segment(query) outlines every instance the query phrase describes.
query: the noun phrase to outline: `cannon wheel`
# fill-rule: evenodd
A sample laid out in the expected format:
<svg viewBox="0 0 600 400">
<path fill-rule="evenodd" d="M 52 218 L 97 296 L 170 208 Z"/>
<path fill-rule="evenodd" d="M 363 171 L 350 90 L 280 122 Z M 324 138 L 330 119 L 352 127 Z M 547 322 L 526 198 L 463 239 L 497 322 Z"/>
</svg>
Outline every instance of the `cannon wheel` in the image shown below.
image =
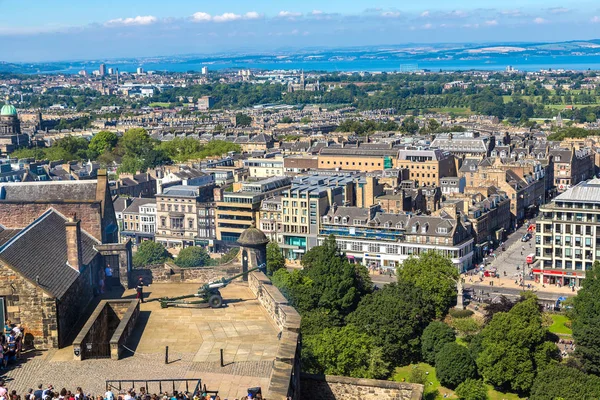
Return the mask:
<svg viewBox="0 0 600 400">
<path fill-rule="evenodd" d="M 211 308 L 219 308 L 221 307 L 223 303 L 223 299 L 222 298 L 219 294 L 216 294 L 211 296 L 210 297 L 208 301 L 208 302 Z"/>
</svg>

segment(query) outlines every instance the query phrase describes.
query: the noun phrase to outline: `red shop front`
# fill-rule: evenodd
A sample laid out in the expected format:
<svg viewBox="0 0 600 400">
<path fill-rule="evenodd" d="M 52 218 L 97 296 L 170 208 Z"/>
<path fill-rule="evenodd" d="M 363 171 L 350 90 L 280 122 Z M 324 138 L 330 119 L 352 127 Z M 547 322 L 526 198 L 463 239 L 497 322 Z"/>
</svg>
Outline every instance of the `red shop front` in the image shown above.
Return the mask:
<svg viewBox="0 0 600 400">
<path fill-rule="evenodd" d="M 533 269 L 533 271 L 535 282 L 540 283 L 540 277 L 543 276 L 543 283 L 551 285 L 558 284 L 562 286 L 580 286 L 582 282 L 585 277 L 585 272 L 581 271 L 564 270 L 548 269 Z"/>
</svg>

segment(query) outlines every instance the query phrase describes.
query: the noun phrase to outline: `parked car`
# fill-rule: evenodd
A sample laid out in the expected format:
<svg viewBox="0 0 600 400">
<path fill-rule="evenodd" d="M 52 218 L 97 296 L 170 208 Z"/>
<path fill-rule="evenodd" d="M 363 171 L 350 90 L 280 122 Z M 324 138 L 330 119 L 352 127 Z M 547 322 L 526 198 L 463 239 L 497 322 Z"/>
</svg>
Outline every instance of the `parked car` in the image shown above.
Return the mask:
<svg viewBox="0 0 600 400">
<path fill-rule="evenodd" d="M 522 242 L 528 242 L 532 237 L 533 236 L 529 233 L 528 233 L 524 235 L 523 235 L 521 239 Z"/>
</svg>

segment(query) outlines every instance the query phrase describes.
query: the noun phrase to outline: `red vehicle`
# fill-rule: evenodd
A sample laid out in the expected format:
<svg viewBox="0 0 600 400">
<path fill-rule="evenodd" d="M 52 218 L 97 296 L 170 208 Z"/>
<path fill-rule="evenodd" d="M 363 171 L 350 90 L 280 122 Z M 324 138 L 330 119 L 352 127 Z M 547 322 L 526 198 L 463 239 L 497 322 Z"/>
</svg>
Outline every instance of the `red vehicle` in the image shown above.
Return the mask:
<svg viewBox="0 0 600 400">
<path fill-rule="evenodd" d="M 532 264 L 535 260 L 535 254 L 532 253 L 532 254 L 527 255 L 526 260 L 527 264 Z"/>
</svg>

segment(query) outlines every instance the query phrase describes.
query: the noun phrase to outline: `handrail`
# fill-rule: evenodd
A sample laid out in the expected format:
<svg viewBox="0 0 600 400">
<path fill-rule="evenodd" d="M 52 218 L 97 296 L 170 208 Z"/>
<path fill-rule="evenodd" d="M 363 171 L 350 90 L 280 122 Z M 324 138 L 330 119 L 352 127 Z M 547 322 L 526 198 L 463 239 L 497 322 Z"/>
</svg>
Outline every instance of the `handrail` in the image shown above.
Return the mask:
<svg viewBox="0 0 600 400">
<path fill-rule="evenodd" d="M 186 386 L 186 392 L 189 392 L 190 382 L 195 383 L 194 390 L 191 395 L 203 392 L 209 394 L 217 395 L 219 391 L 207 391 L 206 385 L 202 386 L 201 379 L 194 379 L 177 378 L 173 379 L 130 379 L 108 380 L 105 381 L 106 389 L 107 391 L 113 389 L 120 391 L 124 390 L 124 388 L 135 388 L 136 383 L 144 384 L 147 392 L 149 392 L 149 383 L 159 383 L 159 392 L 163 394 L 163 383 L 171 383 L 172 393 L 176 390 L 175 383 L 185 382 Z M 124 387 L 124 384 L 127 384 L 130 383 L 132 384 Z M 114 386 L 118 383 L 118 387 Z"/>
</svg>

